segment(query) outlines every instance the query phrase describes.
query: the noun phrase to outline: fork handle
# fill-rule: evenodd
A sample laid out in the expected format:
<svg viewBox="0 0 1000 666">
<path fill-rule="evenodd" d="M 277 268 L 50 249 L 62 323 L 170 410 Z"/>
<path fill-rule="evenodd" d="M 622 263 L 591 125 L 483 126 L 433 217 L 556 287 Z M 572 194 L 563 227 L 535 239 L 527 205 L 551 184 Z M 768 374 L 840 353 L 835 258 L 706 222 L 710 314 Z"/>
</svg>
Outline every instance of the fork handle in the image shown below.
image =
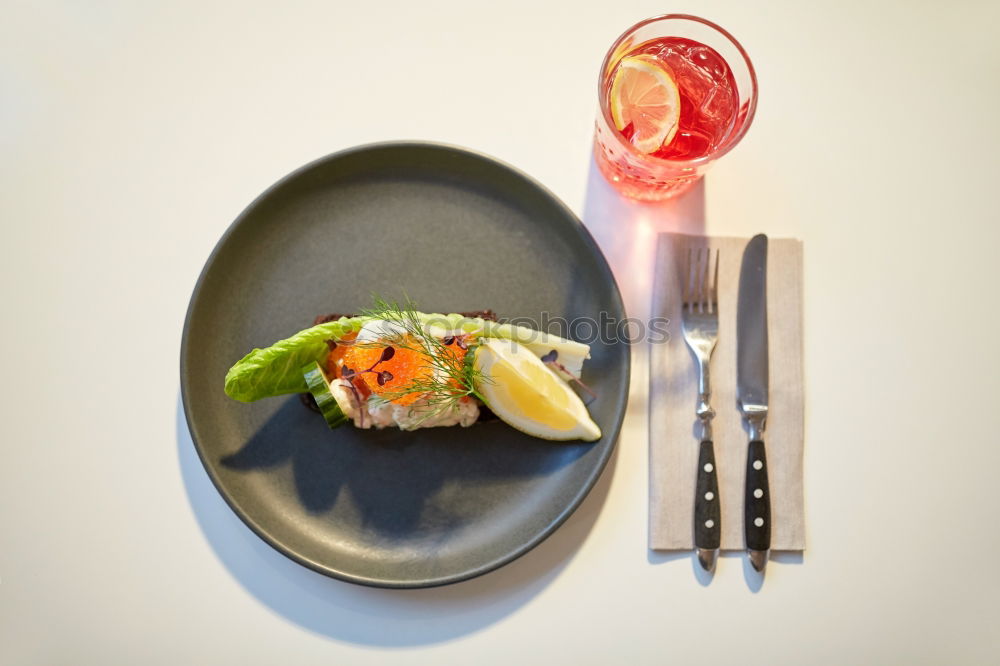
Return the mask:
<svg viewBox="0 0 1000 666">
<path fill-rule="evenodd" d="M 695 546 L 700 549 L 711 550 L 719 550 L 721 539 L 721 514 L 716 465 L 712 440 L 703 440 L 700 444 L 697 475 L 694 518 Z"/>
<path fill-rule="evenodd" d="M 744 504 L 744 532 L 748 551 L 759 551 L 765 557 L 770 547 L 771 527 L 771 513 L 767 463 L 764 442 L 760 440 L 754 440 L 749 443 L 747 459 Z"/>
</svg>

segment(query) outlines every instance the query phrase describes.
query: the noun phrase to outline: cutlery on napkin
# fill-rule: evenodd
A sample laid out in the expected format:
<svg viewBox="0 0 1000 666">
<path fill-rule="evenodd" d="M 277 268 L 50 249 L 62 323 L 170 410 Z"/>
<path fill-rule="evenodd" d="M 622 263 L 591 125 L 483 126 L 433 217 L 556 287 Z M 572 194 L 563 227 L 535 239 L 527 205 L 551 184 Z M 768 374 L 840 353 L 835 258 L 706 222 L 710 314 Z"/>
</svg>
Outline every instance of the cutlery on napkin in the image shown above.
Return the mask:
<svg viewBox="0 0 1000 666">
<path fill-rule="evenodd" d="M 745 550 L 743 518 L 745 476 L 747 460 L 747 434 L 736 398 L 737 304 L 741 260 L 749 238 L 705 237 L 663 233 L 658 236 L 652 315 L 669 319 L 670 340 L 651 343 L 650 363 L 649 439 L 650 473 L 649 548 L 659 550 L 689 550 L 694 549 L 693 518 L 699 431 L 691 411 L 692 395 L 697 395 L 697 372 L 680 332 L 682 280 L 685 248 L 699 245 L 721 251 L 718 280 L 719 341 L 712 360 L 715 451 L 722 516 L 721 550 Z M 794 239 L 770 239 L 767 274 L 770 388 L 767 447 L 771 508 L 771 551 L 802 551 L 805 547 L 802 465 L 803 447 L 802 313 L 802 243 Z"/>
</svg>

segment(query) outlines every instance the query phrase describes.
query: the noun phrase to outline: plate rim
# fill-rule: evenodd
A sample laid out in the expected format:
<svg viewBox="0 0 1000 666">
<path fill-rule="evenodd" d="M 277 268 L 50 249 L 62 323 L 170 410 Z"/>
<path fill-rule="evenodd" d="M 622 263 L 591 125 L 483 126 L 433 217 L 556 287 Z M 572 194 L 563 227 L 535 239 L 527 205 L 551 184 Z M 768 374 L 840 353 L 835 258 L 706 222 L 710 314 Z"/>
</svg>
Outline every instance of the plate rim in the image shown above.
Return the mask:
<svg viewBox="0 0 1000 666">
<path fill-rule="evenodd" d="M 205 471 L 216 490 L 228 506 L 254 534 L 283 556 L 320 574 L 350 583 L 377 588 L 404 589 L 439 587 L 475 578 L 495 570 L 519 558 L 546 540 L 576 511 L 593 489 L 615 452 L 627 409 L 630 390 L 632 350 L 630 345 L 625 344 L 624 390 L 619 397 L 609 446 L 591 473 L 562 511 L 542 530 L 531 539 L 501 556 L 463 572 L 433 578 L 400 580 L 356 575 L 308 558 L 275 538 L 234 502 L 206 458 L 196 426 L 192 421 L 187 363 L 192 315 L 208 274 L 230 237 L 256 207 L 284 185 L 316 167 L 360 153 L 389 149 L 439 150 L 457 153 L 491 163 L 514 174 L 538 190 L 571 220 L 584 243 L 595 253 L 602 273 L 612 287 L 612 299 L 627 318 L 620 288 L 604 254 L 590 232 L 575 213 L 547 187 L 517 167 L 483 152 L 444 142 L 413 140 L 391 140 L 361 144 L 332 152 L 310 161 L 286 174 L 265 189 L 244 207 L 219 238 L 206 260 L 193 287 L 183 323 L 180 351 L 180 378 L 181 400 L 192 444 Z"/>
</svg>

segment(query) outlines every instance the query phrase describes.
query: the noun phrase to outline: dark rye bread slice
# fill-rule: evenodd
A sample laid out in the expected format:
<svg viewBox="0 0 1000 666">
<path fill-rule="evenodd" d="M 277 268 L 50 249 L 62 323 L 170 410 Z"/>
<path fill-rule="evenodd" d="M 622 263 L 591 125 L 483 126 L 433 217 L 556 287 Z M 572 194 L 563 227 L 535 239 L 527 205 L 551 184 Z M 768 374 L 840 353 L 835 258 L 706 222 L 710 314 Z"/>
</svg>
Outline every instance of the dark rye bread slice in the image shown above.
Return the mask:
<svg viewBox="0 0 1000 666">
<path fill-rule="evenodd" d="M 475 311 L 463 312 L 457 313 L 468 318 L 477 318 L 497 322 L 497 315 L 490 309 Z M 331 313 L 330 314 L 318 315 L 313 322 L 313 326 L 337 320 L 343 317 L 350 318 L 356 316 L 351 314 Z M 303 405 L 315 412 L 319 413 L 319 409 L 311 393 L 298 394 Z M 498 417 L 484 405 L 480 404 L 480 412 L 478 421 L 485 421 L 494 420 Z"/>
</svg>

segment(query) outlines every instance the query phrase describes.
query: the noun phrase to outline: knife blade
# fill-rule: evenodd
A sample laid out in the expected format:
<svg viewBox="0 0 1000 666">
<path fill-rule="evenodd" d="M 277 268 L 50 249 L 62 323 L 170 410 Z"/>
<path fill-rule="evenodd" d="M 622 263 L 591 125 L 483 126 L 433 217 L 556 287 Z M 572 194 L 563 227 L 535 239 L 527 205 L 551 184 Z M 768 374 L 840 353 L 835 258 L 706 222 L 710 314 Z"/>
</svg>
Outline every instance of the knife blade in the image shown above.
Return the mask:
<svg viewBox="0 0 1000 666">
<path fill-rule="evenodd" d="M 744 532 L 749 560 L 756 571 L 763 571 L 769 556 L 771 527 L 770 502 L 767 459 L 763 437 L 768 412 L 769 366 L 766 281 L 768 240 L 766 235 L 758 234 L 750 240 L 744 251 L 741 268 L 737 310 L 737 396 L 740 408 L 749 430 L 749 437 L 744 498 Z"/>
</svg>

